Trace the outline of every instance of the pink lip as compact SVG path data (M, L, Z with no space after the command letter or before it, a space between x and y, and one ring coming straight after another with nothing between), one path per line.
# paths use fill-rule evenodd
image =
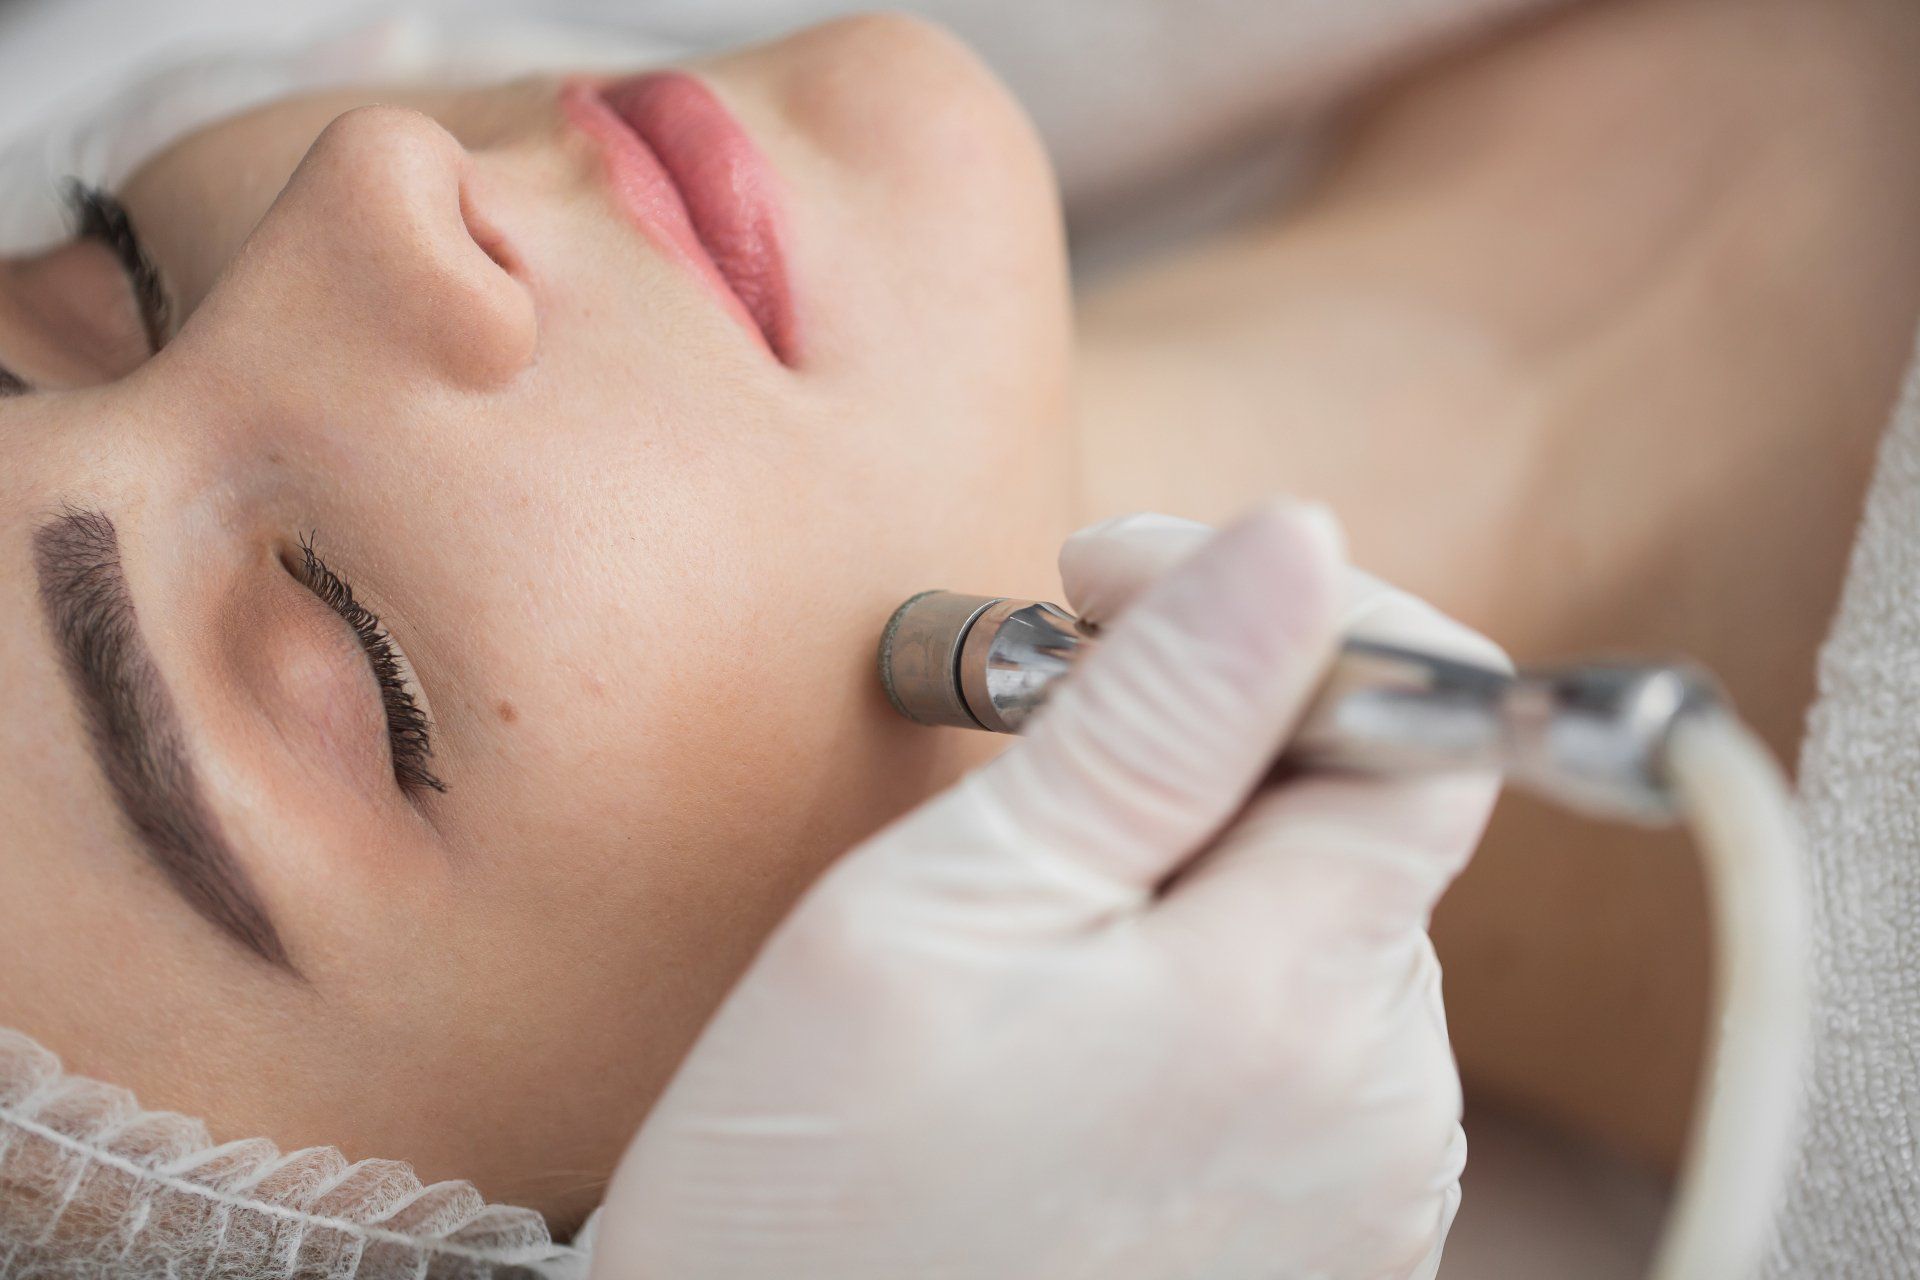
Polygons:
M653 73L604 85L570 81L562 90L562 106L570 121L600 145L615 196L652 242L687 265L713 288L730 314L762 338L775 357L790 366L796 359L795 322L785 263L784 233L775 172L747 134L703 82L682 72Z

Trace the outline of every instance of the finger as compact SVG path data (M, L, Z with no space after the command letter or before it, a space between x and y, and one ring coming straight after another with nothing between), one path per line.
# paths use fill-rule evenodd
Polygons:
M1344 586L1345 598L1340 623L1342 637L1388 643L1511 672L1513 664L1501 648L1490 639L1458 622L1427 602L1360 570L1348 569Z
M1188 559L1215 533L1210 525L1156 512L1137 512L1110 518L1075 532L1064 542L1059 557L1059 569L1069 607L1081 618L1096 625L1108 624L1157 580ZM1510 669L1510 661L1493 641L1459 624L1431 605L1363 571L1349 568L1343 575L1339 631L1343 637L1387 641L1470 662Z
M1477 843L1498 792L1498 776L1477 772L1428 777L1374 778L1350 774L1302 777L1255 801L1234 828L1175 888L1165 910L1200 917L1186 924L1202 927L1212 911L1263 918L1245 920L1247 930L1272 929L1281 919L1354 937L1392 939L1423 928L1435 902L1465 863ZM1345 633L1506 669L1512 666L1498 646L1420 600L1363 575L1350 573L1349 597L1340 623Z
M1312 937L1328 949L1345 953L1352 947L1394 948L1425 929L1435 903L1465 864L1483 832L1499 788L1498 776L1477 773L1388 780L1347 775L1302 778L1255 799L1232 829L1173 888L1154 913L1170 928L1224 954L1262 949L1276 938Z
M974 798L987 812L999 813L1012 841L1047 858L1077 865L1102 880L1145 893L1183 864L1236 810L1291 728L1332 654L1337 603L1338 531L1324 510L1275 502L1235 523L1134 603L1037 718L1025 741L971 779Z
M1084 620L1100 626L1110 622L1153 583L1192 556L1216 533L1209 525L1159 513L1141 512L1118 516L1075 532L1063 544L1059 557L1059 569L1069 607Z
M1409 1276L1407 1280L1434 1280L1438 1273L1445 1245L1461 1202L1460 1178L1465 1166L1467 1144L1464 1130L1457 1125L1442 1166L1448 1172L1435 1191L1433 1242L1427 1255Z

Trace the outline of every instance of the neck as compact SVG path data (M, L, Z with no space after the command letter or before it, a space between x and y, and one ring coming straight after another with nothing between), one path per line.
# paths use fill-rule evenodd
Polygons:
M1347 523L1356 561L1488 632L1521 658L1595 651L1693 654L1721 672L1781 749L1791 751L1879 433L1920 308L1920 253L1908 229L1920 215L1920 168L1895 145L1919 98L1900 76L1860 77L1861 60L1883 58L1859 23L1834 31L1815 6L1782 6L1770 43L1734 40L1752 6L1660 2L1597 6L1412 81L1374 107L1307 207L1130 278L1084 302L1080 398L1088 516L1150 506L1217 521L1266 492L1286 490L1330 502ZM1702 66L1699 49L1723 48L1722 63Z

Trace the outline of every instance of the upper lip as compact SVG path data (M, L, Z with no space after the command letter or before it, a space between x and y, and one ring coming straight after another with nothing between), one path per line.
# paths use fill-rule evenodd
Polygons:
M769 166L737 123L699 81L685 73L668 72L612 82L571 81L563 90L563 104L571 121L599 144L616 198L658 248L679 259L711 285L728 311L763 339L770 351L785 364L795 362L792 311L785 271L783 224Z

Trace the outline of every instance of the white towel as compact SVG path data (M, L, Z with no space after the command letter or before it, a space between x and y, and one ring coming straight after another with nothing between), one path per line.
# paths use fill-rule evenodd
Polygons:
M1797 1277L1896 1277L1920 1275L1920 1148L1914 1139L1920 1110L1920 362L1917 358L1883 442L1838 613L1820 658L1818 696L1809 724L1800 773L1812 875L1817 1020L1805 1131L1796 1174L1764 1275L1769 1280Z

